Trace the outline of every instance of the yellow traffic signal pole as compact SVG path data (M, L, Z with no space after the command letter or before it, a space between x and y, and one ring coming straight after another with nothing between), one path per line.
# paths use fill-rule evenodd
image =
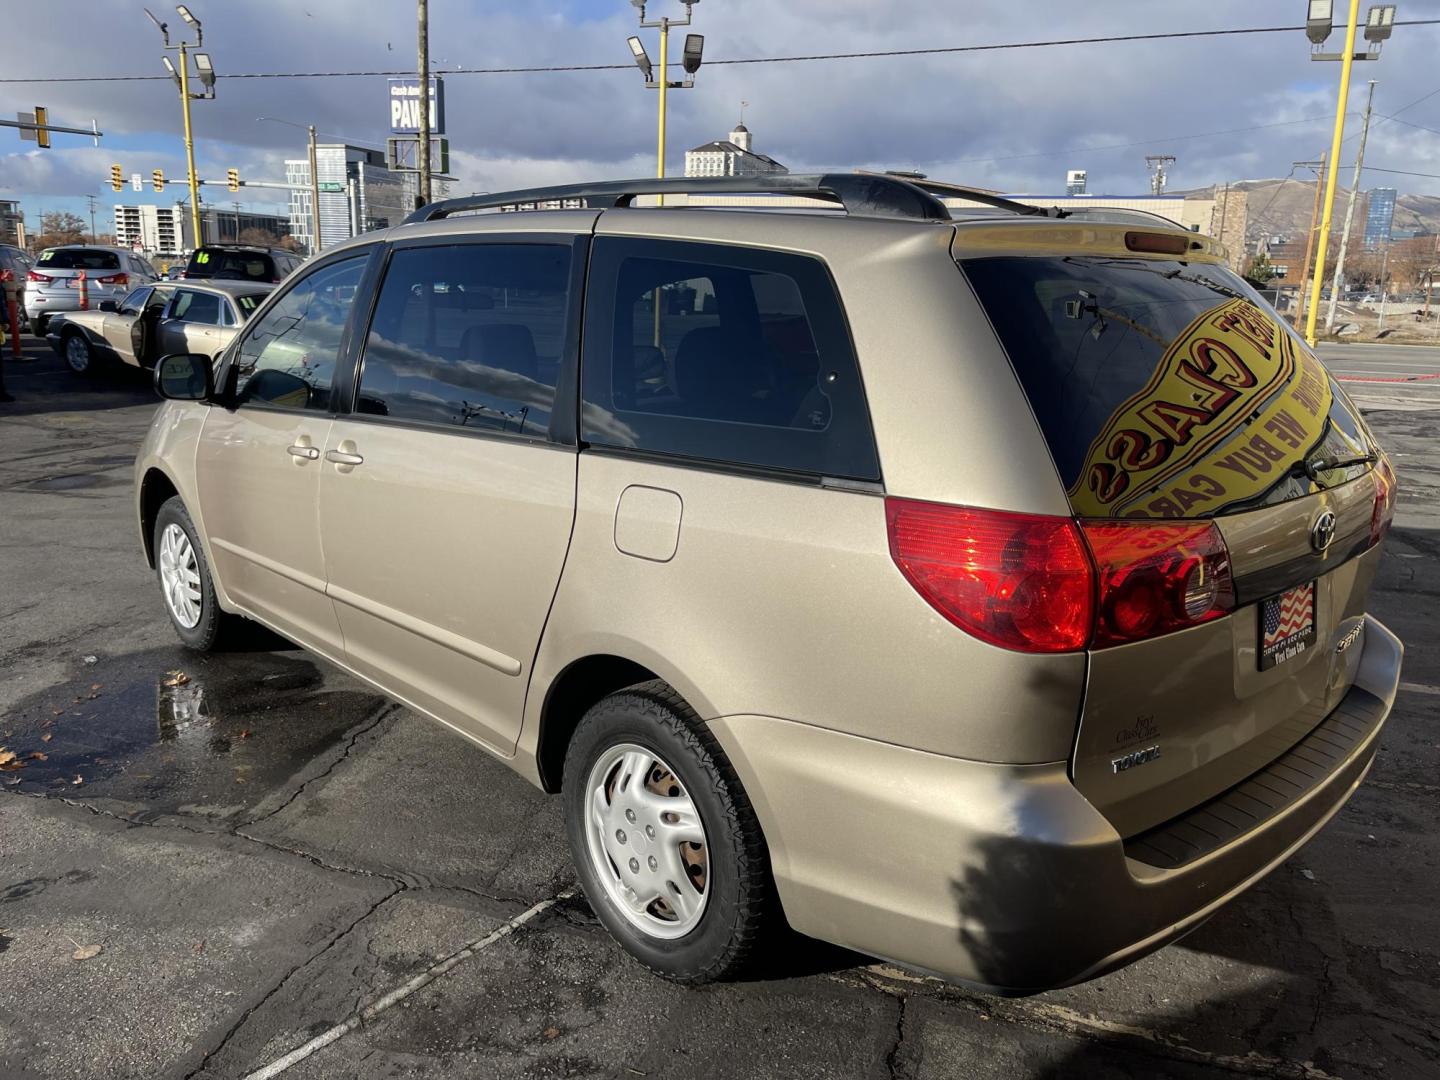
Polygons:
M658 147L657 178L665 178L666 134L668 74L668 52L669 18L661 18L660 23ZM659 205L663 205L663 192L659 198Z
M1322 288L1337 178L1348 98L1358 20L1359 0L1350 0L1335 124L1327 167L1323 214L1317 241L1317 250L1311 289L1311 301L1306 320L1305 340L1313 347L1316 341L1316 323L1322 295Z
M191 201L191 213L195 248L201 247L204 242L200 209L199 184L195 166L188 73L189 63L187 46L184 42L178 46L179 58L180 93L182 104L184 134Z

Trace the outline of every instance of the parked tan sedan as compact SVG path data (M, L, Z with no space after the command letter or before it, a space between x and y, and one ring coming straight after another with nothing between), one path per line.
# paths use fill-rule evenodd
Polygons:
M267 283L220 281L183 285L160 282L137 287L118 302L103 301L97 309L53 316L47 329L46 339L76 374L91 374L103 361L116 360L139 367L151 367L159 357L173 352L217 356L273 288Z

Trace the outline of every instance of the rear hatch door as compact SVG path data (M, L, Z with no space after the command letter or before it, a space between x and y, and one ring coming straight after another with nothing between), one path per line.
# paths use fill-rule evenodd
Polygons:
M1376 450L1358 413L1312 352L1242 279L1212 259L1162 258L1095 243L1093 228L1074 253L962 258L962 264L1026 390L1077 518L1212 519L1228 547L1237 605L1229 616L1155 638L1093 649L1072 771L1076 785L1126 837L1159 824L1243 781L1292 747L1335 707L1354 679L1365 594L1374 571L1371 534L1379 471L1366 457Z

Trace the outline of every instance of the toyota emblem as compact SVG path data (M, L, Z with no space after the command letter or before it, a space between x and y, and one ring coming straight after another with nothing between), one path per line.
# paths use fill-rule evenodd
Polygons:
M1316 519L1311 527L1310 538L1313 549L1319 553L1324 553L1330 546L1334 538L1336 530L1336 516L1333 511L1325 510Z

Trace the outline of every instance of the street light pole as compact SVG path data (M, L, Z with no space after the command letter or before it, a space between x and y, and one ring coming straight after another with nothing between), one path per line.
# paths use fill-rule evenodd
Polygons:
M182 102L184 136L191 202L192 225L196 248L204 244L200 211L200 196L195 162L189 88L189 76L188 47L184 42L179 47L180 91Z
M703 36L697 34L687 35L682 64L687 76L683 81L671 82L668 76L668 41L671 28L691 25L695 0L682 0L687 12L683 19L673 19L668 17L647 21L645 17L646 0L630 0L639 12L641 28L658 28L660 33L658 80L652 79L652 67L640 38L630 37L629 42L635 62L645 76L647 87L659 89L657 136L657 178L665 178L667 120L668 112L668 88L680 89L693 87L693 75L701 65L703 49ZM658 196L658 205L664 205L663 193Z
M1318 236L1316 260L1311 290L1311 302L1306 321L1305 340L1313 347L1316 341L1316 326L1319 306L1321 301L1325 262L1328 249L1328 236L1332 221L1334 196L1346 114L1359 12L1359 0L1350 0L1335 123L1327 166L1322 219Z
M421 205L429 205L432 193L432 182L430 148L429 74L428 27L428 11L427 0L417 0L418 37L419 115L418 145L419 185L418 200Z

